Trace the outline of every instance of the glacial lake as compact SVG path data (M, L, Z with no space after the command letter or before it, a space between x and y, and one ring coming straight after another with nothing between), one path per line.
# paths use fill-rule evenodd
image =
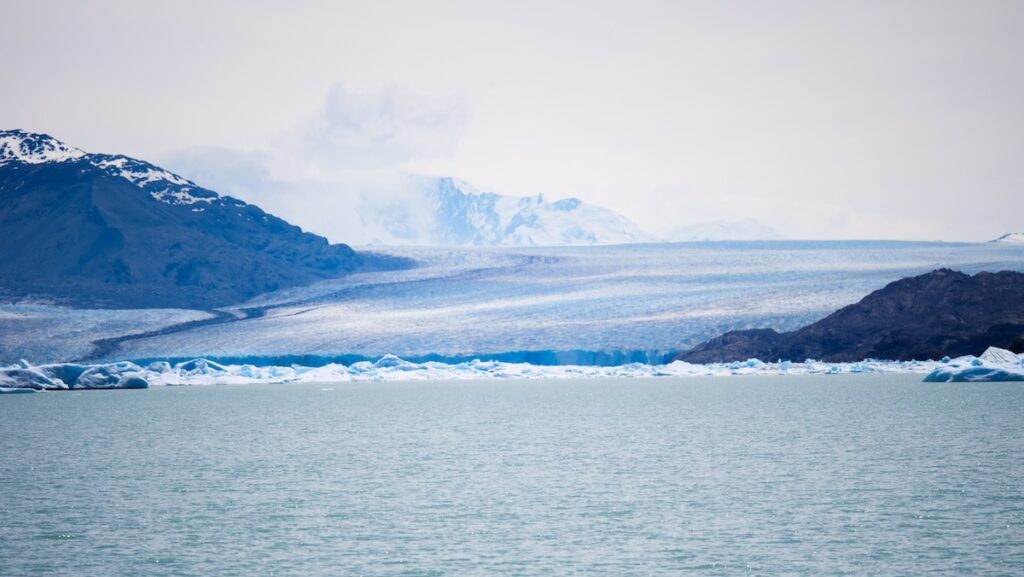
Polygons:
M1024 563L1024 383L925 384L919 375L819 375L568 381L403 382L189 387L0 396L0 575L122 576L389 575L423 576L694 575L1021 575Z

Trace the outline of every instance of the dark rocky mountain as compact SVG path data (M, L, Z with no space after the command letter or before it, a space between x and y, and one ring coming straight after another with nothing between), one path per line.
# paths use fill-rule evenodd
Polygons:
M72 304L115 307L176 307L207 308L240 302L259 293L304 284L366 268L378 268L405 264L355 252L348 245L334 244L240 200L215 193L149 163L118 155L88 154L46 135L14 130L0 133L0 292L12 296L45 297Z
M947 269L941 269L922 275L898 280L815 323L789 333L779 333L769 328L729 332L678 355L677 359L692 363L726 362L749 359L802 361L809 358L832 362L859 361L867 358L901 360L939 359L944 356L980 355L989 345L1024 353L1024 274L1016 272L980 273L973 276Z

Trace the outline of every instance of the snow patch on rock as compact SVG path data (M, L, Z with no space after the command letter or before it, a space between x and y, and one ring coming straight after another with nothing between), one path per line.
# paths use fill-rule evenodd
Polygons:
M156 200L173 205L190 205L198 203L210 203L221 198L216 193L202 188L185 178L146 162L121 155L91 154L70 146L48 135L17 130L0 131L0 166L13 162L36 164L83 160L113 176L122 178L148 193Z
M38 164L50 162L62 162L81 158L87 155L84 151L70 146L50 136L26 132L21 130L0 131L0 166L14 161L29 164Z

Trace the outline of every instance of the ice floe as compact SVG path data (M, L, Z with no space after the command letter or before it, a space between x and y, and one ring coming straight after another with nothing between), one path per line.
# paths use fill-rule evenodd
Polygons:
M132 362L122 362L98 365L57 364L34 366L26 361L22 361L18 364L0 368L0 392L10 392L20 389L49 390L104 389L143 389L149 387L148 372Z
M942 364L927 375L925 382L985 382L1008 381L1024 381L1024 355L1019 355L1007 350L995 347L989 347L980 357L966 356L955 359L943 359Z

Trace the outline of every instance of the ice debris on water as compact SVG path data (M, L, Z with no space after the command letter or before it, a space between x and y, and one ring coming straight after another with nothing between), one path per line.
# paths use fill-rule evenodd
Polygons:
M980 357L966 356L953 359L944 359L943 364L937 367L925 377L925 382L987 382L1024 381L1024 355L1019 355L1007 350L995 347L989 347Z
M661 365L634 363L619 366L541 365L476 360L452 364L437 362L412 363L394 355L385 355L375 362L363 361L349 365L329 364L320 367L284 366L227 365L201 358L173 364L158 360L143 367L128 361L98 365L57 364L34 366L26 361L0 368L0 393L24 390L121 389L155 386L308 382L329 383L364 381L510 379L636 378L743 375L901 373L927 374L925 382L993 381L1024 380L1024 357L1002 349L991 348L979 357L968 356L937 361L891 361L869 360L845 363L829 363L810 359L800 363L783 360L768 363L755 358L741 362L710 364L692 364L678 361Z

